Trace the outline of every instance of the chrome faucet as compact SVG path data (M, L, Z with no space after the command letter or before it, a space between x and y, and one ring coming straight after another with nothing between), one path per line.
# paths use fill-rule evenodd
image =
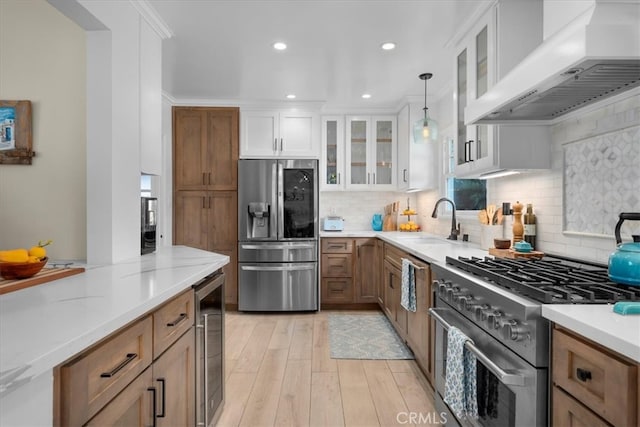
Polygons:
M438 207L441 202L445 201L450 203L452 207L452 215L451 232L447 239L450 240L457 240L457 237L460 233L460 227L457 223L456 218L456 207L454 202L448 198L442 197L436 203L432 214L432 218L437 218L437 211Z

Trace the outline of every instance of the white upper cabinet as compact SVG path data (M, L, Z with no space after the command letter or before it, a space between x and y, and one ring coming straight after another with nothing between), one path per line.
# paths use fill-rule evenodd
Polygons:
M162 167L162 97L161 93L162 85L161 77L162 61L162 40L144 19L140 18L140 130L140 141L141 151L140 168L142 173L157 175L161 175Z
M320 161L320 172L321 176L320 187L321 190L345 190L345 169L344 171L345 159L344 116L325 116L321 118L322 126L322 153Z
M318 115L314 113L302 112L255 111L242 111L241 115L240 158L269 158L273 157L312 158L319 158L320 152L318 121Z
M354 190L396 190L396 118L392 116L347 116L345 128L346 138L346 188Z
M438 188L438 144L432 144L414 143L412 128L414 123L424 116L423 106L412 103L404 106L398 114L397 123L398 148L397 173L397 190L402 191L414 191Z
M521 59L536 46L540 39L541 2L536 0L529 2L517 2L501 1L489 9L482 19L477 22L457 46L454 62L454 119L456 134L451 155L455 160L454 173L457 178L473 178L484 177L507 170L544 169L550 167L550 139L548 129L542 126L465 125L464 110L468 102L478 98L494 85L500 75L504 75Z
M456 128L456 136L454 145L456 150L455 157L456 161L455 170L455 176L462 177L473 174L475 170L488 168L493 163L493 127L486 125L477 125L465 126L464 121L464 110L469 100L475 99L483 95L495 80L495 34L496 28L495 11L493 7L471 30L466 38L457 46L456 51L454 69L454 121Z

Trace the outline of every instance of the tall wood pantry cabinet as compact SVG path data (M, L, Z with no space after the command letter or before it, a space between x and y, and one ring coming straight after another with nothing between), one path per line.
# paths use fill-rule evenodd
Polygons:
M221 253L230 257L230 263L223 268L226 278L226 304L237 306L237 169L239 154L239 108L231 107L173 107L173 243Z

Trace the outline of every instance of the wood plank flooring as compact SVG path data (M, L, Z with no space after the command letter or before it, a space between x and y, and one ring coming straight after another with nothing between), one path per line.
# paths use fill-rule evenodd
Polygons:
M300 314L254 314L226 312L226 403L216 426L224 427L247 426L255 427L270 426L360 426L365 427L410 425L409 414L422 414L422 421L429 414L436 414L432 397L433 391L414 360L343 360L330 358L328 331L328 315L331 311ZM364 311L351 313L371 313Z

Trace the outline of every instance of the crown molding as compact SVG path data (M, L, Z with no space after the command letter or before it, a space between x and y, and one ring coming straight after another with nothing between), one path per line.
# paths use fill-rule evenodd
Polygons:
M158 35L162 39L169 39L175 35L172 30L153 7L147 0L130 0L131 3L138 12L147 22Z

